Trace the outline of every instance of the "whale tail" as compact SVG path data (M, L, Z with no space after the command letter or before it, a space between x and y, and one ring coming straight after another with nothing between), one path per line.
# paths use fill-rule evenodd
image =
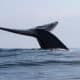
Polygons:
M56 22L48 24L42 26L38 26L33 29L43 29L47 31L50 31L56 27L58 23L58 21L54 21Z
M64 49L68 50L68 49L57 37L53 34L47 31L41 29L37 29L36 32L38 36L36 37L41 47L41 48L46 49Z
M55 49L59 48L68 50L68 49L57 37L53 34L48 31L50 31L55 28L55 27L58 23L57 20L56 22L48 24L42 26L38 26L32 29L24 30L20 30L14 29L4 28L0 27L0 30L2 30L14 33L19 34L30 36L37 38L38 41L41 47L41 48L46 49Z

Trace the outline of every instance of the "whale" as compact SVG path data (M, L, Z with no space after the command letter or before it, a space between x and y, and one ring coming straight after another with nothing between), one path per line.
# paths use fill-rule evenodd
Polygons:
M34 28L24 30L20 29L12 29L8 28L0 27L0 30L8 31L9 32L18 34L26 36L30 36L36 38L40 46L40 48L45 49L62 49L69 50L69 48L57 37L55 36L57 35L52 34L50 31L56 27L58 23L58 21L54 21L56 22L49 23L44 25L38 26Z

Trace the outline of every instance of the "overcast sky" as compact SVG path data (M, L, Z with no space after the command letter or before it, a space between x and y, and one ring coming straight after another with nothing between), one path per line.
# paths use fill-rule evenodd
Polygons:
M70 48L80 48L80 35L79 37L80 33L80 0L0 0L0 26L3 27L13 28L20 29L26 29L31 28L36 26L45 24L56 21L59 21L59 23L58 25L52 33L53 33ZM39 46L35 38L30 37L26 36L22 36L18 35L3 31L0 30L0 48L35 48L39 47Z

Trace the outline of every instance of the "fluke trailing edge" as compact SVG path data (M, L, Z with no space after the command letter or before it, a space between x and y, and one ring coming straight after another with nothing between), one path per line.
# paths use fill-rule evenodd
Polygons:
M36 27L31 29L26 30L22 30L12 29L0 27L0 30L2 30L14 33L18 34L22 34L23 35L35 37L38 41L40 45L41 48L46 49L57 49L57 48L69 50L68 49L54 34L50 33L51 30L55 28L58 23L56 20L56 22L48 24L41 26Z

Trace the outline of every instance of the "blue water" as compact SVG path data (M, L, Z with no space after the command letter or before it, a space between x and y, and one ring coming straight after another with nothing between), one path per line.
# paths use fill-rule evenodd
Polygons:
M62 50L49 50L33 49L0 49L0 80L80 80L80 49L71 49L70 51Z

